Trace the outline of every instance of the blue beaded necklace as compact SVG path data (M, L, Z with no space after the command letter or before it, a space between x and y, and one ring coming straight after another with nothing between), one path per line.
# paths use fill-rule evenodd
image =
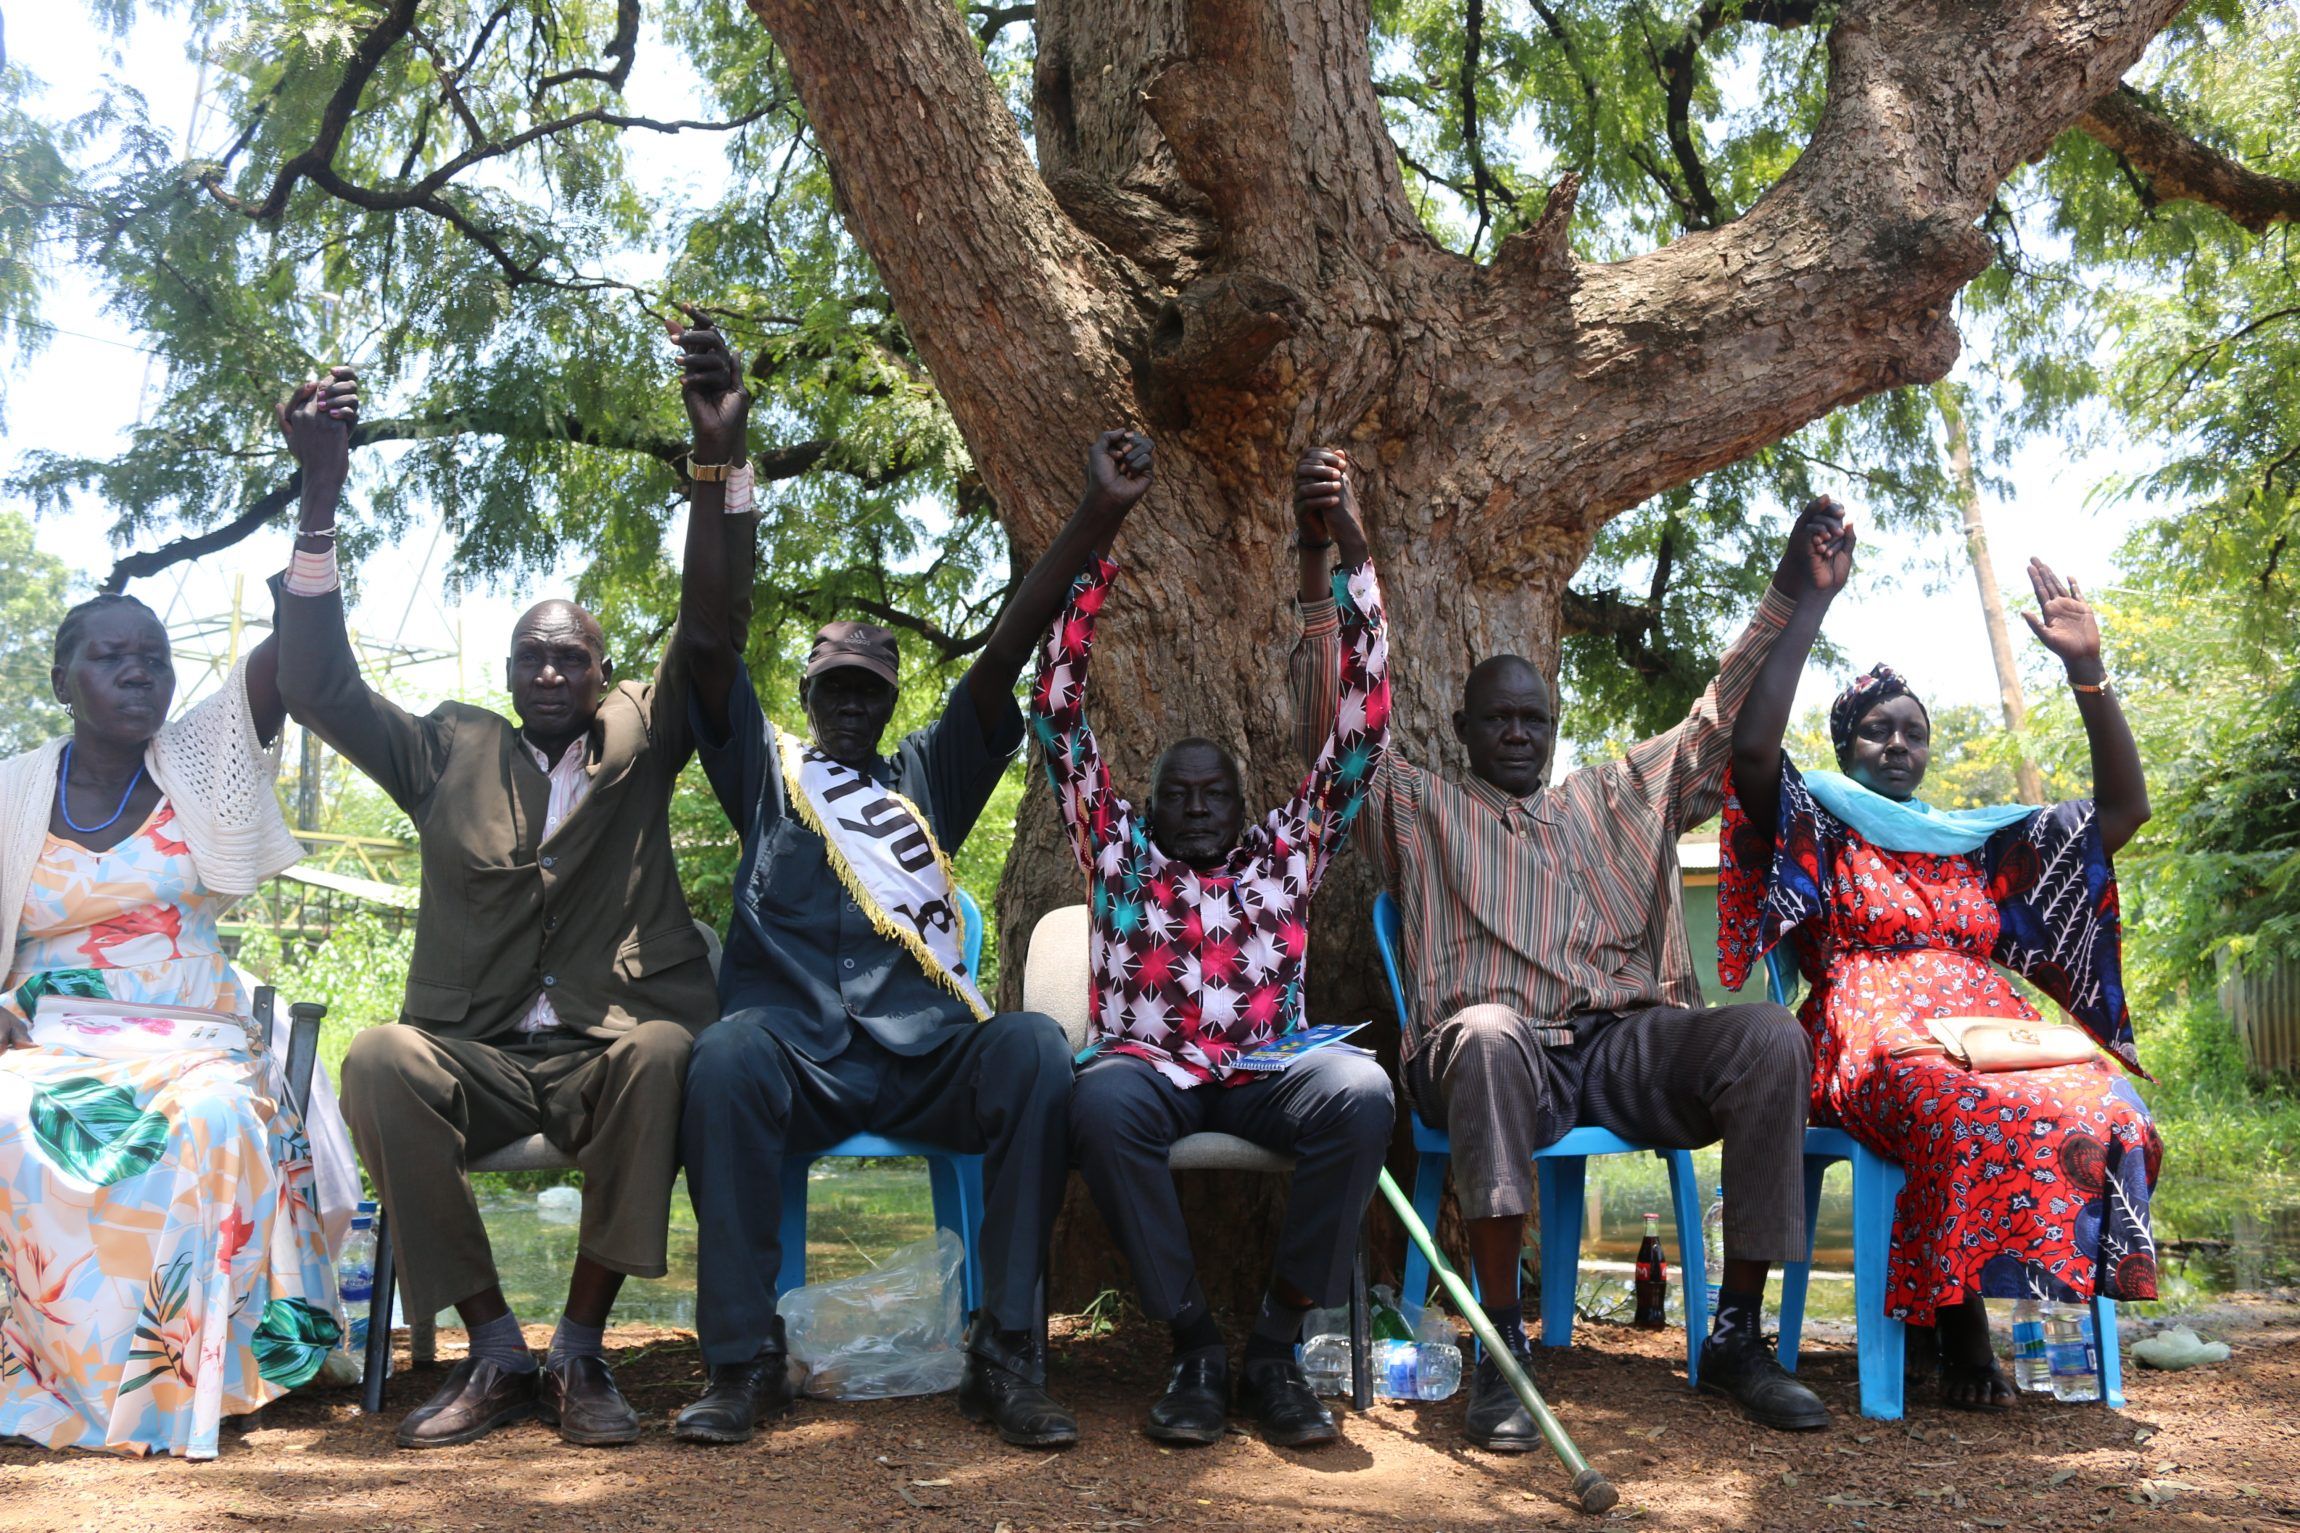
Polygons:
M61 769L59 773L57 794L59 811L68 828L83 834L100 833L115 824L124 813L133 794L140 783L144 769L140 762L112 815L103 822L93 825L82 825L72 818L68 805L67 786L71 762L72 744L67 742L64 749Z

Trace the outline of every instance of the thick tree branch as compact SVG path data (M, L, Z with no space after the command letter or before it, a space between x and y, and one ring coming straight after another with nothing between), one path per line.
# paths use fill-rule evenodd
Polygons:
M1297 113L1293 76L1275 8L1263 0L1186 0L1189 52L1155 74L1144 105L1173 150L1182 177L1212 204L1224 250L1233 265L1285 279L1314 269L1314 251L1301 235L1313 223L1303 169L1295 157L1292 128Z
M834 169L848 225L871 257L1010 526L1026 547L1049 540L1073 497L1074 459L1044 450L1047 432L1091 432L1137 418L1126 355L1139 350L1146 314L1133 297L1150 285L1071 224L1041 178L956 6L940 0L748 0L788 59L811 129ZM1027 444L986 431L987 422L1012 417L1039 423Z
M1990 241L1976 226L2010 170L2035 154L2112 86L2177 10L2180 0L2091 0L2076 8L2039 0L1972 7L1955 0L1846 0L1830 32L1830 93L1808 148L1783 179L1736 220L1621 263L1571 266L1569 312L1560 313L1557 282L1486 281L1435 413L1472 435L1431 446L1433 457L1478 460L1484 492L1452 513L1475 518L1497 558L1577 559L1585 544L1554 550L1527 537L1543 525L1593 532L1604 520L1666 488L1738 459L1836 407L1876 391L1940 377L1957 356L1953 296L1992 256Z
M2190 136L2136 89L2122 84L2087 108L2075 125L2117 155L2138 177L2143 201L2149 204L2183 200L2198 201L2219 211L2254 233L2300 218L2300 181L2257 172Z

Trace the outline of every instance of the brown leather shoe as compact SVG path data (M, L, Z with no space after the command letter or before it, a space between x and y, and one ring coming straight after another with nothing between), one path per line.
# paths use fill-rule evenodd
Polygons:
M543 1422L556 1428L563 1442L579 1446L612 1446L636 1442L641 1429L637 1415L620 1391L605 1360L596 1356L570 1357L542 1369L538 1414Z
M532 1419L537 1409L537 1372L510 1373L488 1360L467 1358L454 1366L439 1391L404 1419L395 1434L398 1445L405 1448L433 1448L473 1442L499 1427Z

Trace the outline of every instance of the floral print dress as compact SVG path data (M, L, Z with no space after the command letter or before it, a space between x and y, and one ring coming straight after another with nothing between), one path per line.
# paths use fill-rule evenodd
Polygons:
M2057 804L1997 833L1978 852L1941 856L1881 849L1821 808L1786 765L1774 855L1765 857L1734 795L1726 799L1720 889L1720 976L1737 989L1766 950L1785 940L1811 990L1798 1015L1814 1043L1813 1113L1906 1168L1888 1263L1886 1313L1922 1325L1972 1291L2000 1297L2152 1299L2158 1290L2148 1207L2163 1151L2157 1130L2122 1068L2134 1058L2120 984L2115 885L2089 803ZM2104 1054L2092 1063L2040 1070L1975 1074L1935 1052L1895 1053L1931 1044L1922 1018L1976 1016L2039 1019L1996 964L2019 971L2102 1039Z
M251 1411L314 1376L343 1331L314 1192L310 1146L294 1112L273 1096L265 1062L169 1017L120 1021L120 1048L102 1047L105 1024L86 1025L87 1051L60 1045L0 1051L0 1263L14 1287L13 1307L0 1331L0 1436L53 1447L214 1458L221 1416ZM41 995L247 1012L218 940L217 921L230 901L203 888L165 798L130 838L100 853L50 835L20 912L15 970L6 977L0 1008L27 1019Z

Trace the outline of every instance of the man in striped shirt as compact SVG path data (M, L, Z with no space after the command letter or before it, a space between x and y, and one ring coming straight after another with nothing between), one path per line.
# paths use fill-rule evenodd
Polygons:
M1810 1066L1807 1037L1786 1009L1766 1004L1703 1008L1679 906L1678 835L1719 811L1735 716L1772 647L1786 642L1805 652L1849 570L1853 536L1839 508L1823 498L1802 513L1757 614L1683 724L1545 789L1556 724L1551 694L1538 669L1518 656L1490 657L1470 670L1453 723L1472 773L1460 783L1389 753L1381 762L1355 833L1401 907L1411 1022L1400 1047L1405 1089L1426 1120L1451 1134L1455 1184L1487 1313L1523 1361L1528 1351L1517 1292L1524 1219L1535 1198L1530 1156L1578 1124L1597 1124L1643 1143L1694 1148L1723 1139L1726 1256L1716 1317L1701 1357L1701 1387L1733 1397L1754 1420L1788 1430L1826 1426L1826 1408L1772 1358L1757 1313L1770 1264L1806 1256L1801 1156ZM1303 740L1323 741L1333 709L1331 620L1307 602L1291 676ZM1532 1451L1542 1439L1490 1358L1477 1369L1466 1428L1472 1443L1497 1451ZM1297 512L1307 529L1334 499L1336 477L1306 470L1297 481Z

